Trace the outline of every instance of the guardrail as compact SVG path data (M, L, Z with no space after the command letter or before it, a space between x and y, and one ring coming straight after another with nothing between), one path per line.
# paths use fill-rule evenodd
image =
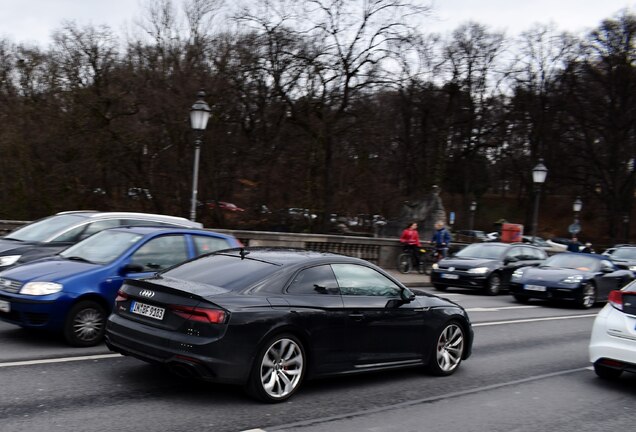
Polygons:
M269 246L299 248L322 252L331 252L360 258L371 262L383 268L392 269L397 267L397 257L402 251L402 247L397 238L383 238L352 236L315 234L294 233L217 229L209 229L213 231L234 235L246 246L256 247L261 246ZM0 220L0 234L6 233L29 222L23 221ZM464 244L455 243L453 249L460 249Z

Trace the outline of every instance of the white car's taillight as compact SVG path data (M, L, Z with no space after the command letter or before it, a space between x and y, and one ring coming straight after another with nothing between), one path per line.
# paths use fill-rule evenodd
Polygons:
M612 305L615 308L622 311L623 309L623 292L619 290L614 290L609 293L608 303Z

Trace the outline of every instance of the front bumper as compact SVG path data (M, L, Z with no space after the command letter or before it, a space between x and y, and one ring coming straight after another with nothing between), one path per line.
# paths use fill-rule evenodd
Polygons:
M433 285L450 286L455 287L479 289L483 289L486 287L489 274L471 274L467 272L457 271L450 272L446 270L438 269L432 271L430 278Z
M509 282L509 292L514 295L529 298L560 301L576 301L581 295L581 286L571 287L564 287L544 286L545 291L530 290L526 288L526 284L522 284L514 282Z
M30 296L0 292L0 301L7 302L9 306L9 312L0 311L0 320L27 328L40 328L54 330L58 330L63 328L66 314L72 303L72 299L61 293L45 296Z

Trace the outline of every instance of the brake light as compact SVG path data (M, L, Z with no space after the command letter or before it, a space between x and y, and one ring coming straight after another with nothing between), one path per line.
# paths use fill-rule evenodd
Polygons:
M224 322L226 317L225 311L217 309L212 309L174 305L170 307L175 314L187 320L198 322L207 323L220 324Z
M126 293L121 289L119 289L116 297L115 302L120 302L124 301L128 299L128 294Z
M608 303L609 303L615 308L622 311L623 309L623 292L619 290L614 290L609 293Z

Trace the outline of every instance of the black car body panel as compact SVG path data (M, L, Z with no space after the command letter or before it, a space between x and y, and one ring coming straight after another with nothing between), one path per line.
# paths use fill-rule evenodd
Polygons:
M106 338L108 347L112 350L148 361L185 369L206 380L244 385L249 378L257 352L269 338L278 334L292 334L302 342L308 357L307 378L425 364L432 355L431 349L442 325L454 320L465 329L466 348L463 353L463 359L470 357L473 333L467 313L459 305L432 295L404 298L410 291L382 270L363 260L336 255L311 252L262 250L249 252L240 258L240 252L222 252L191 261L150 279L128 282L121 288L122 295L108 321ZM387 292L382 295L360 295L365 286L332 286L336 279L329 273L335 269L343 274L352 270L378 274L391 281L386 285L395 286L395 293ZM176 280L174 274L187 275L189 269L213 268L214 259L236 261L220 266L248 283L242 285L228 277L223 287ZM170 309L181 305L220 310L226 315L223 322L214 324L193 322L174 316ZM134 300L166 309L163 321L136 315L131 312L131 304ZM264 264L252 267L258 271L243 278L237 271L243 265L251 266L250 260Z
M451 286L464 288L485 289L489 279L495 272L499 275L503 286L507 286L513 272L520 267L540 265L548 256L539 248L525 244L490 242L469 245L454 256L440 260L431 273L431 281L435 287L447 287ZM480 257L486 250L487 257ZM475 269L482 269L479 273L475 273ZM493 251L490 255L487 251Z

